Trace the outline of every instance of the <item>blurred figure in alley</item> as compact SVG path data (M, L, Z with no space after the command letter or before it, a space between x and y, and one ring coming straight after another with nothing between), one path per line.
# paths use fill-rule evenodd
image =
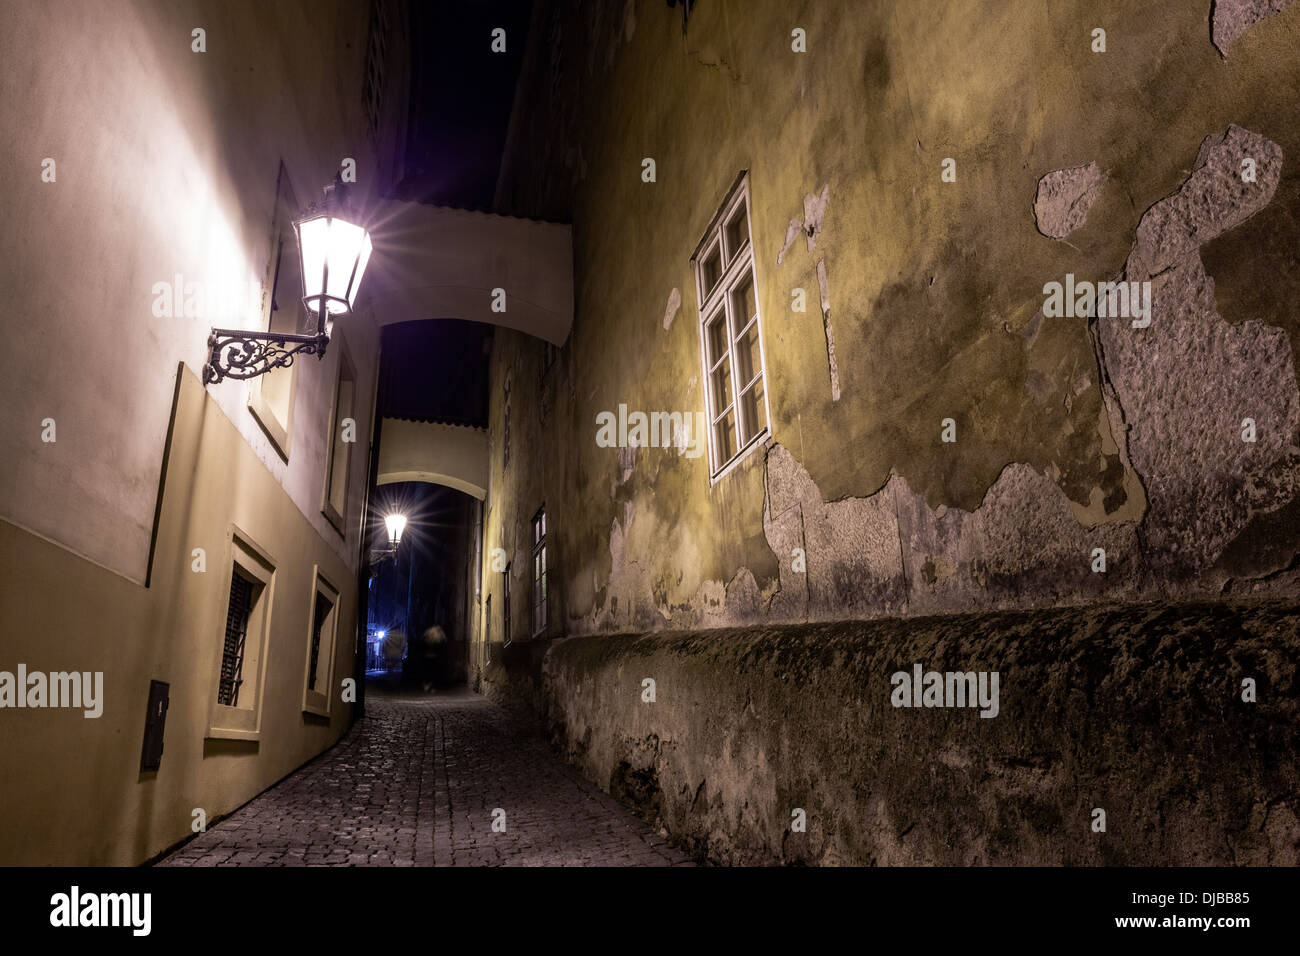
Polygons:
M425 631L423 637L422 658L423 668L422 675L424 692L429 693L435 685L436 665L443 646L447 639L445 632L440 625L434 624Z

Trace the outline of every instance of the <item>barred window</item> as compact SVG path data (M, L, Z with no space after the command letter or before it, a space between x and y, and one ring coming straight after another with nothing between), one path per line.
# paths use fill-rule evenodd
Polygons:
M218 703L237 708L240 688L243 682L242 672L250 617L253 605L255 583L242 575L236 568L232 574L218 692Z
M321 645L322 632L333 609L333 604L325 595L317 592L313 615L312 636L309 658L308 679L308 690L316 690L318 675L318 667Z

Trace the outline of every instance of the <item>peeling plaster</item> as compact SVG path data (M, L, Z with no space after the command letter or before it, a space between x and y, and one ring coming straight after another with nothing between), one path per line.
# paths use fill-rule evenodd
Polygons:
M1024 381L1030 401L1072 401L1099 387L1097 482L1079 501L1062 491L1060 463L1009 462L972 510L931 505L896 472L871 495L827 501L802 464L782 444L769 444L764 463L762 533L777 567L760 575L742 565L727 578L682 579L705 549L654 503L654 474L639 475L635 493L630 489L638 450L622 449L611 495L623 511L611 528L611 575L589 613L573 619L574 631L653 630L1006 609L1140 598L1153 586L1163 595L1250 588L1251 576L1276 575L1283 584L1296 561L1284 542L1261 559L1250 535L1300 498L1300 399L1286 331L1253 318L1232 325L1216 312L1212 282L1200 260L1199 247L1251 217L1271 201L1281 175L1282 151L1275 143L1235 125L1204 139L1187 182L1141 216L1127 262L1115 279L1152 282L1152 323L1134 330L1128 317L1089 320L1096 367L1066 372L1064 393L1031 364ZM1041 188L1036 212L1041 228L1066 234L1079 226L1105 177L1089 163ZM800 230L813 248L824 218L829 190L805 199L805 218L792 220L783 256ZM826 263L819 258L817 271L833 396L840 397ZM1041 309L1019 333L1027 355L1046 333ZM1257 442L1241 442L1240 423L1247 416L1257 421ZM640 505L636 550L626 546L634 512L629 496ZM1241 161L1255 160L1257 181L1242 181ZM1095 548L1106 551L1105 572L1093 571ZM805 571L793 568L795 548L804 551ZM664 327L680 304L671 295ZM1118 488L1113 476L1117 458L1124 471Z
M817 238L820 234L829 200L829 184L825 184L819 194L811 193L807 194L804 199L804 207L803 228L807 242L807 249L811 252L815 247Z
M1300 494L1300 472L1289 454L1300 434L1300 398L1286 330L1252 319L1233 326L1216 312L1213 281L1201 262L1198 247L1252 216L1271 201L1281 174L1282 148L1259 135L1232 125L1223 134L1205 137L1191 175L1177 192L1152 206L1142 217L1124 272L1125 280L1152 282L1152 320L1148 329L1133 329L1127 318L1094 319L1100 357L1116 401L1111 424L1145 485L1150 506L1142 528L1153 568L1175 579L1191 576L1211 565L1258 511L1275 509ZM1241 421L1248 416L1257 422L1257 442L1242 442ZM1255 159L1258 182L1241 181L1242 158ZM1268 474L1267 492L1252 492L1252 477Z
M1211 9L1211 27L1212 41L1225 59L1232 44L1257 23L1275 15L1288 7L1293 0L1214 0Z
M1089 594L1118 599L1135 594L1142 569L1135 522L1111 522L1088 528L1076 519L1071 503L1053 481L1024 463L1007 466L974 512L943 506L931 509L903 478L893 474L883 487L869 496L827 502L803 466L782 445L773 445L767 452L763 524L765 539L778 561L778 580L765 588L742 566L728 582L704 580L686 605L673 608L654 600L650 571L629 557L623 526L615 520L609 545L613 564L605 604L579 623L585 628L615 630L729 626L745 624L883 617L980 609L1004 609L1076 601ZM1090 567L1094 547L1107 551L1107 572L1095 574ZM805 551L806 572L795 571L791 555L796 547Z
M797 217L789 221L783 245L777 257L777 265L781 265L786 254L793 245L796 239L802 234L803 228L803 220Z
M1069 234L1082 225L1107 178L1093 162L1088 164L1052 171L1040 178L1035 196L1034 211L1037 227L1042 234L1057 240L1064 240Z
M826 340L832 399L838 402L841 396L838 366L836 355L834 335L830 317L830 308L827 272L824 259L819 259L817 265L817 273L822 314Z
M671 292L668 298L663 318L663 326L664 330L669 330L681 307L681 294L679 288L674 287Z

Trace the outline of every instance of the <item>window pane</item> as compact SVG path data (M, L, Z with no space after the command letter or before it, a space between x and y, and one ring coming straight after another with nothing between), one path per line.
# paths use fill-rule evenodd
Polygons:
M735 360L737 364L738 389L742 389L749 384L762 369L762 364L758 328L758 323L754 322L749 327L737 340L735 351Z
M704 296L707 297L716 286L722 272L722 266L721 249L719 244L715 244L710 251L706 253L700 266L701 284Z
M329 495L328 500L335 513L342 517L346 517L346 503L347 480L351 443L343 440L342 421L347 418L351 418L355 383L346 374L346 369L340 378L336 395L336 408L333 435L333 450L331 460Z
M719 466L726 463L737 451L734 421L734 415L732 411L728 411L726 415L715 425L715 437L717 448Z
M711 375L713 386L713 400L712 413L715 417L724 409L732 405L732 398L730 372L730 361L725 359Z
M747 443L766 426L766 412L764 398L764 383L761 376L748 391L742 394L740 403L741 409L742 433L742 442Z
M727 256L729 261L735 257L736 253L742 250L748 240L748 226L746 205L742 202L735 212L726 227Z
M727 335L725 317L725 313L721 309L707 328L707 336L709 355L709 365L710 369L727 351Z
M318 678L318 666L321 648L323 630L327 619L333 608L332 603L322 594L318 592L314 608L312 638L310 650L309 671L309 681L308 686L311 691L316 689Z
M754 287L752 279L752 273L747 273L732 293L733 320L737 329L742 329L757 312Z

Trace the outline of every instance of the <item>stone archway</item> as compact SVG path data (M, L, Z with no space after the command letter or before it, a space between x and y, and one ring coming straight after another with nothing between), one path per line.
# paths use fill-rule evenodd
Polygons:
M420 481L448 486L482 500L486 498L489 462L486 430L478 427L384 417L381 428L375 485L381 485L399 482Z

